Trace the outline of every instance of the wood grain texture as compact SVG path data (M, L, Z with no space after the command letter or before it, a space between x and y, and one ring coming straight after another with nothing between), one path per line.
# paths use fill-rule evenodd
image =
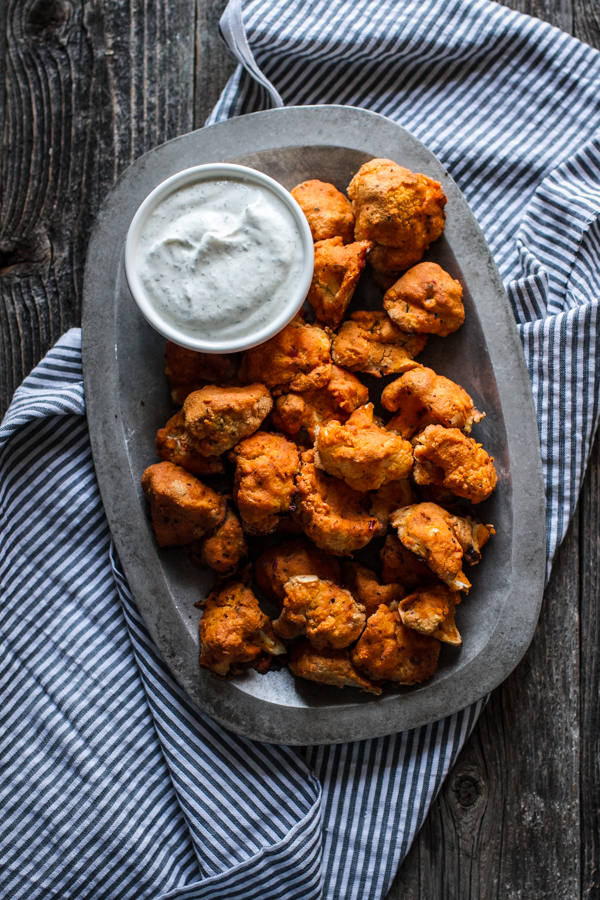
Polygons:
M0 217L0 401L2 413L17 385L61 334L79 321L85 253L94 217L106 193L123 169L146 150L193 127L195 0L126 0L87 0L79 5L70 0L7 0L5 88Z
M201 128L218 100L221 92L236 67L236 61L219 34L218 27L220 19L228 0L199 0L198 5L196 35L196 73L194 115L195 128Z

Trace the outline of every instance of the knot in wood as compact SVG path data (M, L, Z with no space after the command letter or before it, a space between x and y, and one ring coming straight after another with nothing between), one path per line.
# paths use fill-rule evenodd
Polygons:
M70 11L68 0L34 0L25 19L24 29L25 37L43 39L61 30L69 17Z
M467 808L473 806L481 794L481 787L478 781L475 777L468 775L463 775L456 780L454 790L457 801L462 807Z

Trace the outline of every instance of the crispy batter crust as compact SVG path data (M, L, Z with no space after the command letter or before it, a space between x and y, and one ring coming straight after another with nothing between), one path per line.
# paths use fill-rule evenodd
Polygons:
M382 394L381 401L384 408L397 414L387 425L388 429L397 431L409 440L419 430L431 424L439 424L449 428L458 428L469 434L473 424L480 422L484 415L475 409L472 398L463 388L443 376L438 375L430 368L418 366L387 385Z
M433 587L414 592L399 602L398 610L402 621L405 626L423 634L431 635L441 641L458 645L463 643L454 621L455 609L460 600L460 594L452 591L445 585L438 585Z
M356 561L344 561L342 570L343 576L342 585L350 591L356 600L364 606L367 618L374 614L382 603L387 606L394 602L398 602L405 592L400 584L382 584L374 572Z
M223 464L219 456L206 456L196 450L189 440L185 425L183 411L179 410L166 424L165 427L158 431L156 437L156 447L157 455L164 461L168 461L183 467L193 474L201 475L220 474L224 472Z
M367 624L356 646L350 653L352 663L374 681L383 681L387 680L403 684L419 683L431 677L436 670L440 649L440 643L432 637L420 634L404 626L397 611L393 611L382 604L375 613L368 619Z
M373 404L368 404L355 411L344 425L334 421L319 428L315 443L315 463L330 474L342 479L351 487L359 491L377 490L384 484L406 478L412 469L413 455L411 444L400 436L379 427L373 420Z
M330 337L321 329L314 326L306 325L301 317L297 316L291 323L271 339L260 345L247 351L243 357L239 375L241 381L245 383L262 382L277 396L287 391L307 391L319 389L327 385L331 376Z
M296 435L302 429L306 429L312 441L319 426L333 420L342 422L346 421L351 413L360 406L368 402L369 397L368 390L353 374L333 364L331 377L327 385L319 390L284 394L276 399L272 415L272 420L275 427L291 435Z
M403 546L396 534L389 534L380 553L382 565L382 578L385 583L399 583L407 591L413 591L417 588L438 584L439 580L420 557Z
M315 242L339 236L345 244L352 242L354 238L354 215L351 203L334 185L317 180L309 180L298 185L290 191L305 214Z
M206 486L191 474L181 467L168 462L161 462L147 468L142 477L142 486L151 506L152 523L157 542L161 547L185 545L199 539L218 526L226 516L226 502L219 494Z
M279 517L289 512L295 489L295 479L300 467L298 450L295 444L280 435L259 431L236 446L229 454L231 461L236 463L234 490L234 500L238 507L245 530L253 534L269 534L277 528Z
M299 575L314 575L320 578L337 584L341 584L341 568L337 559L320 550L305 538L286 540L260 553L255 563L255 574L256 582L267 598L282 606L285 594L284 585L293 577Z
M240 358L235 354L206 354L182 347L168 340L165 347L165 354L166 374L169 379L172 389L172 400L180 406L191 392L199 389L206 383L226 383L236 378Z
M457 330L464 321L465 313L462 299L463 293L462 286L438 265L432 262L423 262L410 269L384 295L384 308L392 319L399 327L408 332L431 333L445 336Z
M411 335L400 330L383 311L363 311L352 313L349 321L344 322L333 341L332 354L334 362L351 370L373 375L376 377L405 372L417 366L413 359L423 350L427 339L425 335Z
M347 649L327 649L317 650L307 641L299 641L290 652L289 667L294 675L311 681L341 688L346 687L355 687L372 694L378 695L382 694L382 689L363 676L352 666Z
M491 458L482 446L456 428L446 428L436 425L430 425L418 434L413 441L414 445L415 464L413 476L418 485L432 484L447 488L457 495L470 500L476 504L488 498L496 487L497 475Z
M193 562L203 567L209 566L223 576L231 574L237 569L241 560L247 555L248 549L240 520L233 510L228 509L225 519L214 532L202 541L190 547L190 556Z
M279 617L273 624L274 631L283 639L292 639L302 635L307 637L316 649L330 648L337 649L346 647L358 639L366 622L364 606L356 601L350 592L327 580L321 579L313 575L301 575L292 577L284 586L285 595L283 608Z
M314 467L314 449L301 454L301 470L296 481L297 490L295 519L300 522L306 534L319 548L338 556L350 555L354 551L367 545L378 530L378 520L367 512L368 495L354 490L339 479L329 476Z
M273 401L267 388L261 383L255 383L245 387L222 387L211 385L189 395L183 404L183 415L187 439L197 451L207 456L219 455L234 447L237 443L255 432L272 409Z
M370 241L362 241L344 245L341 236L317 242L315 248L314 274L307 298L315 311L317 318L320 322L335 328L339 325L350 303L362 271L365 267L367 254L373 245Z

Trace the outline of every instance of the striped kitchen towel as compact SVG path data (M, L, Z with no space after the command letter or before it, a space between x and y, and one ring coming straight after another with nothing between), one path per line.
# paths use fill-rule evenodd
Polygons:
M354 744L300 749L257 744L226 732L192 706L166 670L141 621L114 553L95 478L85 418L79 331L71 330L19 388L0 431L0 582L2 590L0 693L0 897L132 900L173 898L239 900L375 900L385 894L431 802L478 715L482 703L438 723L403 734ZM210 121L278 104L336 102L366 107L394 118L422 139L442 160L465 193L486 234L504 278L522 337L538 413L547 491L549 564L563 535L576 500L598 416L596 315L600 290L600 144L594 137L600 109L600 55L555 29L482 0L439 0L415 3L356 0L233 0L224 16L223 31L240 62Z

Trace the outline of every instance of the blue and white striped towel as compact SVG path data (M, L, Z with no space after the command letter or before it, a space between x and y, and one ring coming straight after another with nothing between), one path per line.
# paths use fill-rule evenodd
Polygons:
M123 900L182 898L237 900L375 900L383 895L483 704L414 732L353 744L302 749L260 745L227 733L187 702L152 646L115 559L96 484L84 414L79 332L73 329L58 344L20 387L0 431L1 603L0 810L0 895L16 899ZM241 61L210 121L278 104L347 103L384 113L410 129L440 157L464 191L488 238L507 286L522 337L537 407L547 491L549 565L575 505L598 418L597 313L600 290L600 142L600 55L553 28L482 0L387 1L383 0L253 0L242 7L234 0L224 17L223 30Z

